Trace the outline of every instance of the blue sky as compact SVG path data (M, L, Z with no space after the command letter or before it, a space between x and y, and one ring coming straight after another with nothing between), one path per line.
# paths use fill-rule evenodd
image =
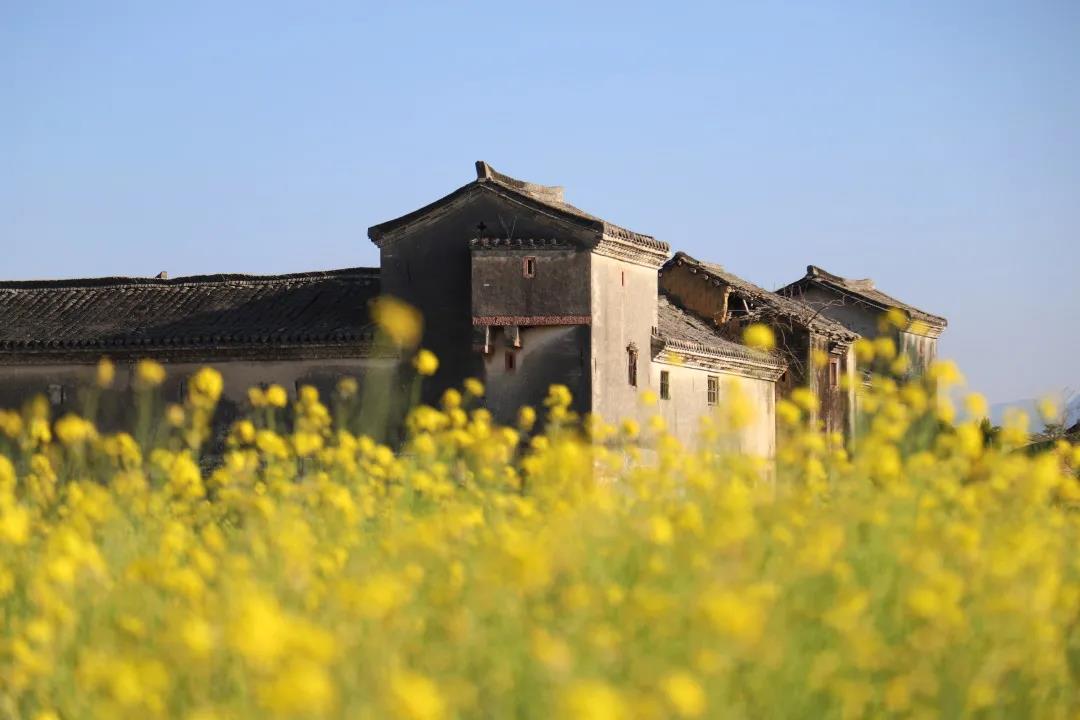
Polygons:
M517 177L566 187L570 202L773 288L795 279L813 262L841 275L873 277L881 288L951 320L941 347L994 402L1080 384L1080 4L1074 0L998 2L508 3L97 3L0 0L0 277L11 278L237 271L260 273L378 264L365 228L415 208L471 180L476 158Z

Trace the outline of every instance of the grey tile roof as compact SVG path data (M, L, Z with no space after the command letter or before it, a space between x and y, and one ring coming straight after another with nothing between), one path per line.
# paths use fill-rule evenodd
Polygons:
M852 342L859 336L840 323L825 316L805 303L762 288L728 271L722 265L700 261L680 251L671 258L665 267L676 264L684 264L718 281L729 285L736 291L757 302L758 306L751 314L752 318L757 317L766 322L772 316L779 316L796 322L812 331L841 341Z
M105 278L72 280L0 282L0 353L91 352L141 351L170 348L302 345L354 345L369 341L372 335L367 306L380 290L378 269L353 268L341 270L272 276L214 275L174 278Z
M816 283L862 299L883 309L898 308L908 313L912 318L940 328L947 326L947 320L943 317L932 314L897 299L876 288L872 279L849 279L828 272L818 266L808 265L806 277L783 288L781 292L789 292L805 283Z
M369 228L369 237L378 244L384 234L410 223L458 197L479 187L484 187L524 199L554 212L568 219L587 226L605 234L631 243L649 251L667 253L671 249L668 244L651 236L626 229L588 213L566 202L563 188L559 186L547 186L520 180L498 172L485 161L476 161L477 179L444 197L405 215Z
M658 334L662 340L675 341L692 348L696 347L705 352L717 355L760 364L772 368L783 368L783 363L771 353L750 348L723 337L717 329L701 318L679 306L666 295L659 295L658 300Z

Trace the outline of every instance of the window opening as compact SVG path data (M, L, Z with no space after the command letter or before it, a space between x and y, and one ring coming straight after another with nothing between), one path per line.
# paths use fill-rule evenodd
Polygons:
M535 277L536 271L536 258L532 256L524 257L523 266L523 276L526 278L531 278Z
M707 378L707 402L710 406L718 404L719 392L719 380L718 376L709 375Z
M48 387L48 391L49 401L51 405L56 406L62 405L65 401L65 391L63 386L59 384L50 384Z
M660 374L660 398L666 400L670 398L670 390L669 371L663 369Z

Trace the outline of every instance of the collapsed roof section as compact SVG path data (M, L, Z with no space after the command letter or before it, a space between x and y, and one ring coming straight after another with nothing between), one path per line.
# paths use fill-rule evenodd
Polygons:
M653 334L653 356L662 362L666 360L678 364L688 364L696 367L773 380L777 379L786 367L783 361L775 354L747 347L723 337L717 328L681 307L666 295L659 295L658 300L658 325Z
M685 266L691 273L698 274L706 281L731 288L745 303L745 317L750 320L770 321L780 317L841 344L850 344L859 338L858 334L806 304L760 287L728 271L719 264L703 262L680 251L669 260L665 267Z

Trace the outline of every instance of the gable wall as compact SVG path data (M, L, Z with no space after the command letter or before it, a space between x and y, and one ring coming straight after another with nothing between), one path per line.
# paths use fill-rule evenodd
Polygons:
M592 410L611 423L628 418L641 419L644 415L640 399L641 392L650 389L657 392L650 370L652 328L657 325L657 269L593 253L591 257L591 290L592 322L591 330L592 392ZM637 387L630 386L628 374L628 346L631 342L637 347Z
M872 339L879 335L878 321L883 312L877 308L859 301L852 297L815 285L809 285L805 289L795 291L791 296L808 304L823 315L836 321L864 337Z
M723 307L723 296L726 285L717 286L705 279L705 275L701 273L692 273L686 265L675 265L665 269L659 278L659 287L677 300L680 305L705 319L720 320Z
M564 221L543 214L482 187L477 187L444 207L400 230L385 242L381 252L383 292L401 298L420 309L425 319L423 345L436 353L440 361L438 373L425 384L423 400L434 403L445 388L458 386L467 377L483 377L484 358L473 349L471 239L485 236L578 239L582 232Z

